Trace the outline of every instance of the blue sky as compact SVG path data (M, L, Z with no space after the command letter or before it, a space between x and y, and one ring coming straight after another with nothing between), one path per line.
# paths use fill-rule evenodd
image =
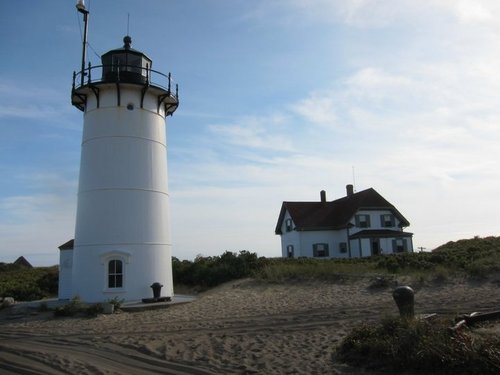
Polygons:
M89 60L99 65L99 55L121 46L129 15L133 47L152 57L154 70L171 73L180 87L181 106L167 122L169 178L173 256L184 259L246 249L264 256L280 256L280 240L273 232L282 201L319 200L319 191L325 189L329 200L345 196L345 185L354 182L357 191L372 187L395 205L412 224L407 230L414 233L414 246L431 249L450 240L500 234L500 151L500 4L496 1L464 0L368 0L346 1L324 0L198 0L168 1L94 0L85 2L90 9ZM73 1L3 1L0 17L1 66L0 75L0 261L9 262L23 255L36 266L58 263L58 246L73 237L83 114L70 104L72 72L80 67L82 26Z

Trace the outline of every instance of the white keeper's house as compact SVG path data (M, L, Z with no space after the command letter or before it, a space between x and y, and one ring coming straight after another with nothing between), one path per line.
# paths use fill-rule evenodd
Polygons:
M412 234L403 230L410 225L408 220L390 203L372 188L355 193L352 185L346 185L347 196L333 201L327 201L325 191L320 192L320 201L312 202L283 202L275 231L276 235L281 235L282 257L291 257L339 258L364 257L375 255L405 252L413 252Z

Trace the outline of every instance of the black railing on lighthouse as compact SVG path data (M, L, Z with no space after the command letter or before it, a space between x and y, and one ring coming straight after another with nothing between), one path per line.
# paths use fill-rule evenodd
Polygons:
M87 69L80 72L74 72L72 88L75 90L88 85L100 83L110 83L114 82L127 83L140 83L158 87L168 91L173 97L178 98L178 84L175 84L175 92L172 92L173 81L170 73L166 74L160 72L146 67L131 65L105 65L91 66L90 62ZM114 74L116 78L108 78L102 75L102 69L106 68ZM101 78L92 80L93 71L95 73L97 69L100 69L100 73ZM141 80L130 79L130 73L131 73L141 78Z
M118 105L120 105L120 92L119 85L123 83L139 84L143 86L141 98L141 107L142 109L145 92L150 88L162 89L165 93L158 96L158 110L161 104L165 104L166 98L172 98L175 102L175 106L169 105L168 107L173 109L177 108L179 101L179 95L178 84L175 84L175 91L171 91L174 85L171 73L165 74L149 68L148 63L145 67L134 65L117 64L113 65L102 65L92 66L89 61L87 68L79 72L73 72L72 92L73 104L83 111L86 100L86 95L79 92L81 88L90 88L96 96L97 100L97 106L99 106L99 85L109 83L113 83L117 84L118 92ZM174 112L172 111L165 111L170 115ZM92 79L97 76L101 78Z

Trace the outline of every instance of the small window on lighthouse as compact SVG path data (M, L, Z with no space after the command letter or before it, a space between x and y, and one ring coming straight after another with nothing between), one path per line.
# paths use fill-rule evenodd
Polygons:
M123 264L121 260L110 260L108 264L108 288L122 288L123 286Z

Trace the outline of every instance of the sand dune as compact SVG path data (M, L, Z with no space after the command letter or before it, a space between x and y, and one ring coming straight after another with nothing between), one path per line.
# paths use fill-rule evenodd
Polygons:
M375 321L386 315L397 315L397 309L392 299L391 288L369 289L370 279L363 279L346 283L311 282L304 284L268 284L248 279L229 283L199 295L198 299L188 304L171 306L166 309L99 316L95 318L52 318L49 312L9 319L9 313L4 310L0 315L0 368L3 373L30 374L58 374L62 373L95 374L202 374L206 373L223 374L331 374L360 373L359 369L354 369L336 362L333 355L335 346L358 323ZM417 287L416 300L416 313L466 313L500 308L500 291L497 282L470 283L463 281Z

